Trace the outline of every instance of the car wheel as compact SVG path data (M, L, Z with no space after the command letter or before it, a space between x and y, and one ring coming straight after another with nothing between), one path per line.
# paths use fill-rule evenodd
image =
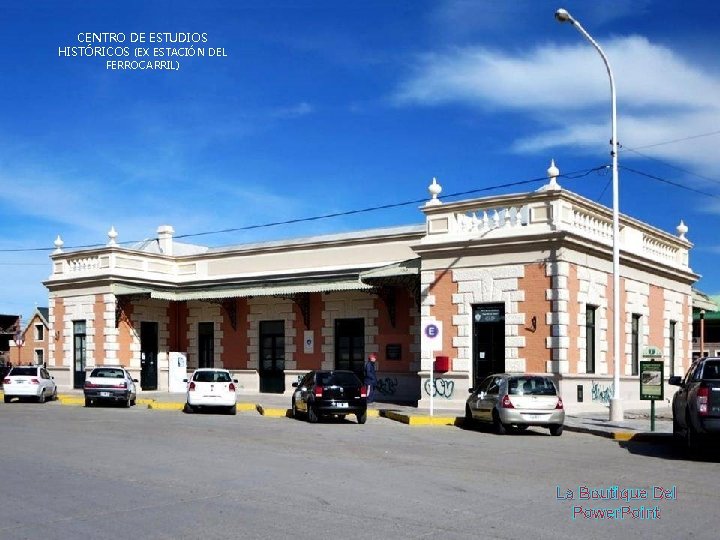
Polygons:
M44 403L46 400L45 392L46 391L42 390L40 395L38 396L37 401L39 403Z
M367 419L367 410L366 410L361 413L356 414L357 418L357 423L360 424L365 424Z
M236 415L237 413L237 407L238 406L234 405L228 408L228 414L232 415Z
M90 407L92 406L92 402L90 398L85 398L85 407Z
M58 398L57 393L57 389L56 387L53 391L52 397L52 401L56 401Z
M471 428L475 426L475 419L473 418L471 410L468 404L467 403L465 409L464 426L467 428Z
M699 448L698 434L693 427L691 421L688 416L686 419L686 446L688 451L691 455L696 453Z
M562 435L563 430L563 426L564 425L561 424L557 425L551 425L549 429L550 429L550 434L553 436L558 436Z
M499 415L496 410L493 410L493 426L496 434L501 435L505 435L507 432L507 428L500 419Z
M188 403L185 403L185 405L183 411L188 414L190 414L194 412L194 410L192 406Z
M11 399L11 397L6 395L4 397L4 403L10 403Z
M124 407L126 408L130 408L131 406L132 401L130 396L128 396L126 400L123 403Z
M291 409L292 413L292 417L295 419L297 419L299 418L299 414L296 403L295 399L293 397Z
M319 417L317 413L312 405L308 405L307 412L307 421L310 423L317 423L319 419Z
M675 417L673 417L673 442L678 446L682 446L684 440L683 433L681 427L679 423Z

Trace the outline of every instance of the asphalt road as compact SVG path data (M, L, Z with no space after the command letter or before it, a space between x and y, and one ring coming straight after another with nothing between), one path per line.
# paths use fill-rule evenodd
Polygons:
M717 538L717 509L720 505L720 462L687 460L672 449L648 444L625 444L590 435L570 433L551 438L545 429L507 436L451 427L409 426L381 418L370 418L363 427L350 420L312 425L287 418L267 418L251 412L230 416L141 409L67 407L56 404L0 404L0 537L4 539L160 539L291 538L295 539L414 538L553 538ZM579 509L620 508L615 519L585 517ZM631 493L640 499L625 501L623 489L648 491ZM600 495L615 496L611 486L619 486L616 500L601 500ZM601 489L582 500L585 487Z

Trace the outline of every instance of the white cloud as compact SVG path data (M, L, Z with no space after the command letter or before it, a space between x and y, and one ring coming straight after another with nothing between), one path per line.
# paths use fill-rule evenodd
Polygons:
M400 85L394 96L395 103L402 105L434 105L458 103L486 110L501 109L523 112L545 127L534 136L516 140L513 149L519 152L541 152L553 147L566 146L584 147L606 143L609 139L609 80L601 58L593 48L578 36L579 44L571 46L542 45L527 53L515 54L482 47L456 48L448 52L427 54L419 58L414 73ZM720 75L706 72L666 47L653 44L641 36L608 39L604 49L611 63L616 83L618 104L618 140L627 147L637 147L713 131L720 125ZM679 144L657 147L648 152L656 156L680 160L705 170L719 167L712 153L708 153L712 140L696 140L691 144Z
M272 111L271 116L275 118L284 119L291 119L301 117L310 114L314 111L314 107L308 103L304 101L289 107L279 108Z

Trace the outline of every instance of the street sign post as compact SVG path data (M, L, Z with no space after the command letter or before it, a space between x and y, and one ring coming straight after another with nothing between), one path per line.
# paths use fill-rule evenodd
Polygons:
M655 432L655 400L664 400L664 363L662 359L662 353L660 349L656 347L646 347L643 353L643 358L649 358L650 360L640 362L639 371L640 400L651 400L651 431Z

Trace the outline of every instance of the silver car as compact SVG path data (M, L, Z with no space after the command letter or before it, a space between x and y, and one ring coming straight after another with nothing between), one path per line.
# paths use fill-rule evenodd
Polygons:
M562 435L565 413L562 400L551 377L541 374L503 373L491 375L484 379L478 387L469 389L471 394L466 402L465 419L466 425L470 426L478 422L491 423L498 434L505 434L510 427L523 430L530 426L540 426L549 428L551 435L556 436Z

